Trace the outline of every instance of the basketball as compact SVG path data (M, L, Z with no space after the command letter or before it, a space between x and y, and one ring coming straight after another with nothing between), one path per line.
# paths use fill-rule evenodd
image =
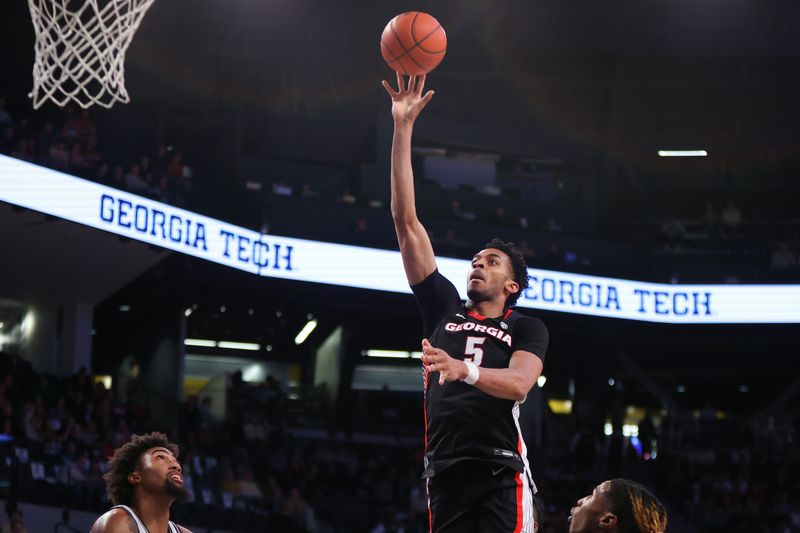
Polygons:
M391 68L400 74L417 76L428 73L437 67L445 56L447 41L445 31L439 22L429 14L415 11L399 14L388 22L381 36L381 52L384 59Z

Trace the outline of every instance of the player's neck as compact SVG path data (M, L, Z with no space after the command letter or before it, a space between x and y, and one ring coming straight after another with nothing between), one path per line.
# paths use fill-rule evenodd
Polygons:
M141 496L135 500L135 510L140 519L150 533L162 533L168 531L169 513L171 504L173 499L165 495L148 495L143 497Z
M466 306L469 310L482 316L489 318L495 318L502 317L506 311L504 302L496 301L484 301L476 302L468 299Z

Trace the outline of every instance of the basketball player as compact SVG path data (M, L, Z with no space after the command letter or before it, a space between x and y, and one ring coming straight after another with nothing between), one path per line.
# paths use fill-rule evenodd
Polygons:
M572 508L569 518L570 524L569 533L664 533L667 525L667 514L661 503L645 487L627 479L612 479L602 483L593 490L592 494L578 500L576 507Z
M422 314L424 326L423 359L425 366L425 471L429 500L429 526L433 532L528 533L533 532L533 483L518 422L519 407L541 373L549 334L541 321L510 310L528 283L525 261L513 244L496 239L474 255L467 281L468 302L463 304L454 285L438 272L430 239L416 215L411 157L411 139L414 122L433 95L432 90L423 95L425 76L404 80L399 74L397 91L386 80L382 83L391 97L394 126L391 178L391 207L404 268Z
M182 470L177 458L178 450L177 446L169 442L165 434L155 432L139 436L135 434L130 441L115 451L109 463L109 470L104 476L107 493L114 506L94 523L90 533L190 533L187 529L177 525L169 520L170 507L173 501L183 499L188 495L183 485Z

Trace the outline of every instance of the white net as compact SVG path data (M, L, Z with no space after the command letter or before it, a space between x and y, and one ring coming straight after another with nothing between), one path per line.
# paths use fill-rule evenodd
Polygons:
M130 101L125 87L124 70L125 53L144 15L154 0L28 0L35 31L35 60L33 72L33 89L30 95L34 108L38 108L49 99L61 107L72 101L84 108L94 105L110 108L117 101L125 103Z

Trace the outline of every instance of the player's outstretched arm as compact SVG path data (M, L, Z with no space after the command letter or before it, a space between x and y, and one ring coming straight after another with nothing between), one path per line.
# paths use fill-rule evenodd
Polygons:
M391 159L391 208L404 267L409 283L415 285L427 278L436 268L435 257L430 240L425 229L418 219L415 205L414 182L411 159L411 141L414 122L433 95L433 91L422 94L426 76L408 78L407 83L399 73L397 79L398 86L396 91L385 79L382 83L392 100L392 114L394 121L394 132Z

